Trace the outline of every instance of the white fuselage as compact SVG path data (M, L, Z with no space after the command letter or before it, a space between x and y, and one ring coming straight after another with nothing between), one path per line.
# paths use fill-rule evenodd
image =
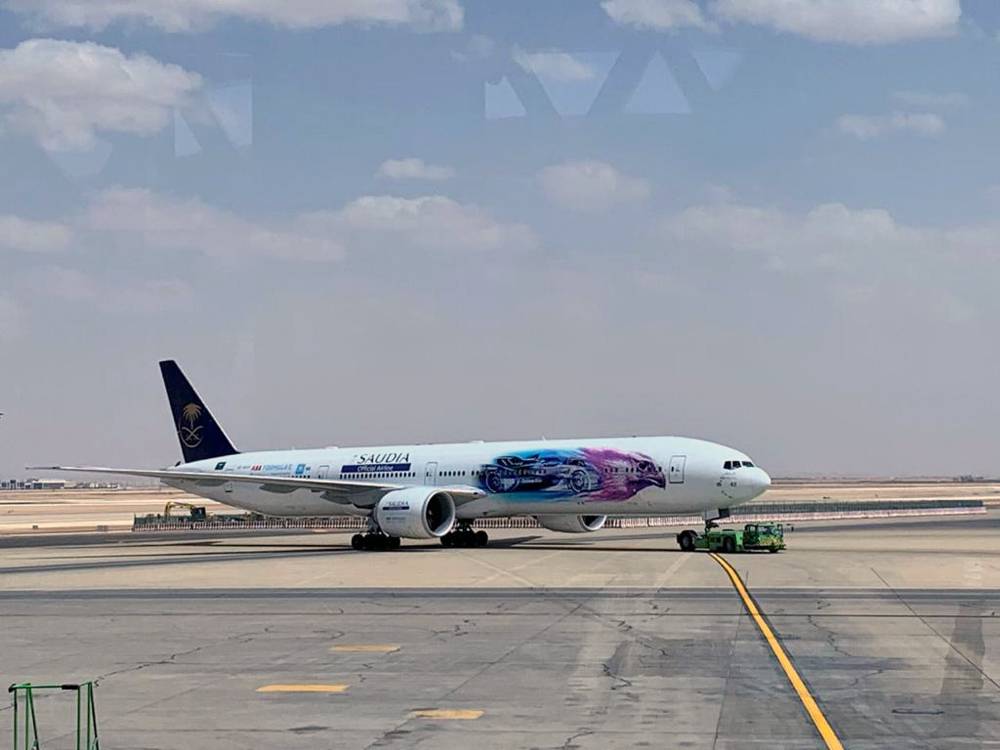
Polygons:
M771 483L768 475L740 451L707 441L678 437L639 437L627 438L460 443L248 452L179 465L176 470L206 472L222 478L227 474L342 480L383 486L474 487L485 493L456 507L457 518L467 520L489 516L557 514L633 516L698 513L745 503L763 493ZM221 482L213 487L169 478L167 484L229 505L275 516L365 515L371 511L325 497L323 493L308 489L273 488L237 482Z

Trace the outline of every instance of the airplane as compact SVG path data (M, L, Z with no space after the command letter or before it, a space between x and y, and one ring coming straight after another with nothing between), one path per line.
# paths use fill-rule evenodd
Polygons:
M472 522L481 518L532 516L547 530L582 534L601 530L608 516L651 516L701 514L706 524L729 515L729 508L760 496L770 485L770 476L741 451L708 441L681 437L642 437L450 443L242 452L238 451L173 359L159 363L183 459L172 468L156 470L86 466L53 466L28 468L157 478L167 485L217 502L271 516L359 516L367 519L367 530L352 537L354 550L396 549L401 539L438 540L444 547L480 547L489 543L486 531L472 529Z

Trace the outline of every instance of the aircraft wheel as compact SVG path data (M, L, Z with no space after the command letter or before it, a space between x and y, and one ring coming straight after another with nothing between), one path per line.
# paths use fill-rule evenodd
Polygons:
M351 544L352 548L356 550L360 550L364 549L364 537L360 534L354 534L351 539Z
M488 544L489 538L488 534L485 530L480 530L475 533L475 538L476 546L480 547L484 547Z
M451 532L448 532L440 538L441 545L445 547L449 547L453 546L453 537Z
M695 547L694 535L690 531L685 531L678 535L678 542L681 550L685 552L690 552L694 551Z
M733 553L735 550L735 540L731 537L727 537L723 539L722 548L723 552L729 553Z

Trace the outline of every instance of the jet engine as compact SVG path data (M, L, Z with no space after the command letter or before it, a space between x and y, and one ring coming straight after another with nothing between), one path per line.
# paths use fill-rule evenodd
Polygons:
M388 536L416 539L440 538L452 530L455 520L455 506L452 496L446 492L426 487L412 487L387 492L374 508L374 517L381 530Z
M536 519L541 526L549 530L567 533L582 533L598 531L604 526L608 516L600 515L537 515Z

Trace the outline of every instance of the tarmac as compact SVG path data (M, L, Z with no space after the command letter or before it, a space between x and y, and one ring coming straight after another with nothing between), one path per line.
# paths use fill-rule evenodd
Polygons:
M126 534L29 535L0 537L0 681L64 682L96 678L102 748L636 748L831 748L722 565L707 554L678 552L671 529L638 529L567 535L531 530L494 531L490 548L449 550L430 542L405 541L400 551L369 553L350 551L347 533L138 537ZM1000 518L992 511L978 517L797 523L784 553L726 556L839 743L848 748L983 748L1000 746ZM67 748L72 715L66 695L39 699L42 738ZM11 710L0 710L0 732L10 732Z

